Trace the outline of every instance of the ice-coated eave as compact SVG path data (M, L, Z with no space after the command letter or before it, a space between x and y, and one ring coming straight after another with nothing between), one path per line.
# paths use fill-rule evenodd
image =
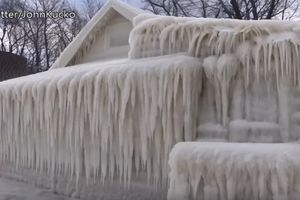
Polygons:
M292 22L271 20L253 21L247 21L228 19L211 19L162 16L153 16L145 14L137 16L134 20L134 29L130 32L129 42L130 46L129 57L130 59L145 57L150 57L185 52L192 56L204 59L213 56L226 59L230 57L234 58L241 67L245 69L245 80L249 83L249 74L252 69L257 79L262 78L275 77L278 85L279 79L286 78L295 85L300 85L300 69L299 65L300 41L300 22Z
M137 15L146 12L140 9L129 5L118 0L109 0L95 15L83 28L79 33L60 55L51 67L50 70L67 66L68 64L71 60L85 43L85 42L93 33L94 28L100 29L103 24L101 24L101 22L107 20L105 17L109 12L110 10L114 10L124 17L130 21L133 21L133 18L137 16Z
M131 32L129 39L130 49L129 54L129 58L133 58L148 57L179 52L188 52L191 56L204 57L211 55L220 55L226 53L233 53L238 47L238 45L242 45L246 42L251 42L252 46L263 43L268 39L278 42L290 39L291 33L296 35L297 42L299 41L300 31L300 23L296 22L272 20L249 21L230 19L193 18L187 17L179 17L161 16L146 14L141 14L134 18L134 28ZM280 33L279 36L275 34ZM263 39L257 41L257 39Z

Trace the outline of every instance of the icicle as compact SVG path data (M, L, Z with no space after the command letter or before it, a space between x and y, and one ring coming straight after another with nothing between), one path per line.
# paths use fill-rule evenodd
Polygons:
M214 87L215 93L215 97L217 114L217 118L218 122L222 122L223 126L227 126L228 106L229 106L228 101L229 96L228 95L230 84L231 79L236 75L238 68L239 62L235 55L227 54L223 54L220 58L213 56L204 59L203 65L206 76L211 83Z
M118 178L128 185L136 173L148 173L149 181L158 184L166 184L168 167L167 160L169 152L176 142L193 139L196 131L197 112L195 110L201 90L194 90L199 86L202 74L201 62L197 59L181 55L167 56L155 61L146 59L127 61L125 63L89 64L54 70L19 79L0 82L0 136L4 151L0 152L1 163L8 159L18 167L30 167L40 172L46 171L54 182L62 175L75 179L78 186L83 178L89 185L96 179L106 180ZM174 123L178 130L174 131Z

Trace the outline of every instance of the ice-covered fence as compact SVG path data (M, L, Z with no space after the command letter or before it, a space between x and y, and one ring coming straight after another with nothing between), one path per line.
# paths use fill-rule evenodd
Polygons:
M83 176L91 183L95 177L104 179L117 177L126 182L131 180L138 172L146 173L149 180L157 182L167 178L167 162L169 151L177 141L194 140L197 124L197 107L201 89L202 68L198 59L181 55L175 55L152 59L128 60L123 62L117 61L113 63L93 63L54 70L21 78L0 82L0 159L2 163L14 163L17 168L28 167L40 171L47 171L52 177L61 175L79 178Z
M299 159L300 147L299 142L291 143L256 144L246 143L224 143L202 142L183 142L175 145L170 154L169 164L171 168L170 177L170 186L168 194L168 200L194 200L198 199L205 200L266 200L272 199L277 200L295 200L299 199L300 191L300 167L300 157Z

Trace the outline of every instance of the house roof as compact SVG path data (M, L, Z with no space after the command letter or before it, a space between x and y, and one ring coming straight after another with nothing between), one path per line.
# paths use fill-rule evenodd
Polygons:
M94 28L99 29L103 26L105 26L105 20L106 22L110 11L115 11L130 21L132 21L134 17L142 13L146 12L142 10L129 5L118 0L109 0L95 15L83 28L67 47L64 50L57 59L51 67L50 70L67 66L69 63L79 51L81 49L89 45L86 40L89 40L91 34L93 34Z

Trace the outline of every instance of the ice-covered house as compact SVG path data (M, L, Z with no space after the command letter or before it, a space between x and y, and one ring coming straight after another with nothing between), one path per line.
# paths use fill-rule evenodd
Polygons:
M96 14L80 32L61 54L54 64L52 65L51 69L83 63L99 61L105 61L115 59L128 58L129 45L128 40L129 34L133 27L132 22L134 17L135 17L139 14L145 13L145 11L139 9L117 0L109 0Z
M201 199L208 200L274 199L291 200L298 199L300 192L300 177L299 140L300 31L298 22L266 21L243 21L224 19L177 18L144 14L119 2L111 1L99 12L60 56L50 71L0 83L0 173L50 187L57 192L92 199L187 200ZM128 28L126 37L119 37L110 32L124 26ZM111 12L103 28L99 28L102 17ZM129 47L123 47L129 32ZM111 34L97 34L98 30L107 31ZM132 14L127 19L125 10ZM133 28L127 23L133 19Z

